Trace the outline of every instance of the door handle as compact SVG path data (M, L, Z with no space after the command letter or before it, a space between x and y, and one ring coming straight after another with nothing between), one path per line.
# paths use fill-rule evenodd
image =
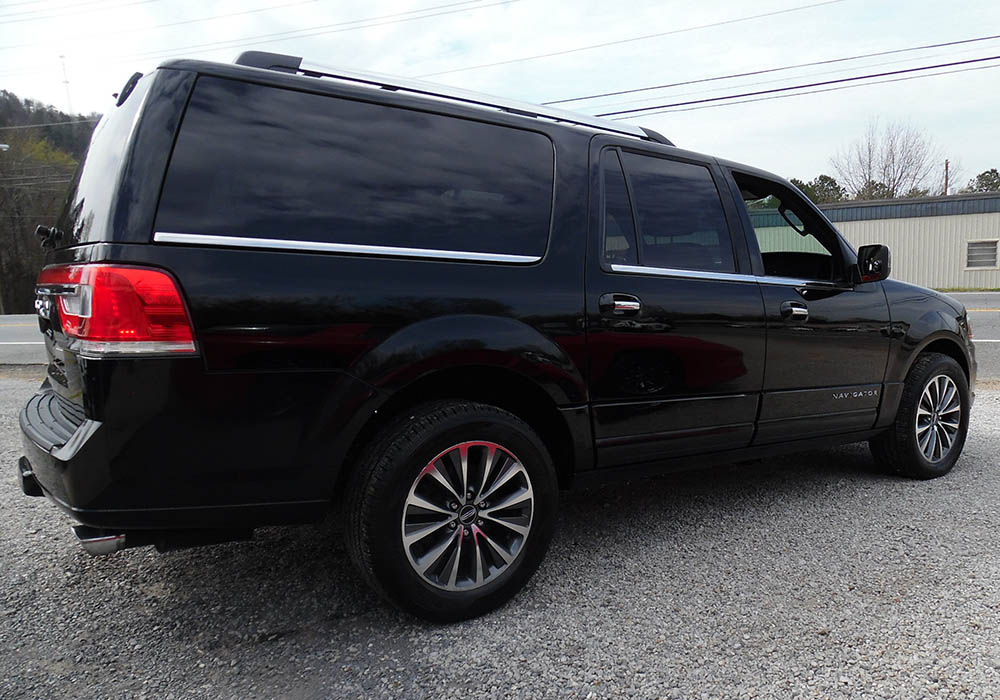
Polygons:
M618 316L635 316L640 313L642 305L640 299L634 295L621 293L608 293L602 295L599 300L599 307L602 314Z
M804 303L796 301L786 301L781 303L780 308L782 318L794 321L799 321L803 322L808 320L809 316L808 308Z

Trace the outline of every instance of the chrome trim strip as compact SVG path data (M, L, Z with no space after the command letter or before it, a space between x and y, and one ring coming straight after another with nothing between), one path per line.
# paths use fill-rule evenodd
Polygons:
M598 404L594 404L594 408L599 408L619 406L649 405L666 404L685 402L710 400L733 399L746 398L751 395L746 393L739 394L694 396L676 398L657 398L632 401L627 400L603 402Z
M756 282L759 278L754 276L735 273L718 273L714 272L653 267L629 265L612 264L611 269L615 272L619 272L650 275L656 276L740 282Z
M153 236L153 240L158 243L180 243L188 245L215 246L225 248L269 248L273 250L298 250L321 253L351 253L361 255L378 255L389 257L422 258L452 260L466 260L478 262L535 263L542 259L540 255L509 255L502 253L483 253L461 250L436 250L432 248L398 248L393 246L373 245L361 245L354 243L327 243L320 241L285 240L278 238L249 238L241 236L219 236L201 233L172 233L158 230Z
M817 280L809 280L781 277L760 276L735 273L728 273L642 266L615 264L610 264L612 271L619 272L641 274L666 277L741 282L756 282L761 284L785 286L802 286L821 287L825 289L852 289L831 281Z
M779 277L760 276L756 279L762 284L781 286L802 286L821 287L825 289L836 289L838 288L851 289L851 287L844 287L832 281L820 280L810 280L793 278Z
M407 257L427 259L439 259L484 262L517 263L538 263L542 256L513 255L482 252L459 251L322 242L318 241L273 239L172 232L155 232L154 241L158 243L171 243L206 246L245 248L260 248L297 251L341 253L395 257Z
M80 290L80 285L74 284L40 284L35 287L36 294L52 296L70 296L78 294Z

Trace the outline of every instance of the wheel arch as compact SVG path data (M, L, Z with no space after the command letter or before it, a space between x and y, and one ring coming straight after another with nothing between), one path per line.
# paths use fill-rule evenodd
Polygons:
M352 441L334 485L334 494L341 493L364 447L388 424L406 410L425 402L444 399L469 400L492 405L510 412L525 421L539 436L550 452L560 487L567 489L576 470L589 468L593 458L589 414L585 406L559 407L547 390L527 377L509 369L495 366L469 365L438 370L426 374L391 393L374 410Z
M903 381L908 376L914 364L921 355L927 353L939 353L953 358L962 368L967 378L971 383L971 364L969 355L960 342L959 338L951 332L942 331L927 338L910 354L903 375Z

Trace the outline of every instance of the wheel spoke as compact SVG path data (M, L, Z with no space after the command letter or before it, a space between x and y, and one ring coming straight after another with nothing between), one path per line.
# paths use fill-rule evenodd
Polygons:
M425 468L424 473L430 476L440 484L458 501L462 500L458 493L443 472L438 468L439 460L435 460Z
M514 560L515 555L507 550L497 542L492 539L481 530L478 530L484 542L504 560L505 564L509 564Z
M938 442L942 456L947 452L950 447L950 438L945 430L942 426L938 425L936 429L938 433Z
M450 516L453 515L451 511L435 504L423 497L415 493L411 493L406 502L406 506L414 506L433 512Z
M926 455L927 459L934 460L934 448L937 443L937 431L931 430L927 430L927 445L924 449L924 455Z
M942 413L951 403L957 392L957 388L949 381L948 385L945 388L944 396L940 401L938 407L939 413Z
M489 507L480 511L482 514L486 515L509 508L513 506L532 499L533 495L530 488L513 493L500 502L495 504L489 504Z
M919 442L919 447L921 451L926 457L930 458L930 456L928 448L930 444L931 437L932 431L928 430L922 436L918 438Z
M458 529L458 543L453 554L452 563L448 581L448 586L454 588L456 585L461 559L462 550L465 537L462 530Z
M431 567L440 560L441 557L455 541L462 531L458 529L436 547L428 552L417 563L418 569L421 574L426 574Z
M495 523L510 530L522 536L527 535L529 528L525 526L520 525L510 522L504 518L482 512L481 515L484 521Z
M404 542L408 547L433 533L436 532L448 524L452 520L449 518L428 524L416 530L409 533L404 533Z
M488 482L489 477L494 465L497 453L496 446L490 445L487 450L480 481L476 490L474 501L478 503L483 497L483 490Z
M482 535L480 530L475 526L473 529L473 535L475 546L475 576L474 583L477 587L482 584L484 579L483 568L484 563L482 553L482 546L480 542Z
M508 467L497 479L486 492L482 494L482 498L486 499L490 497L517 475L524 473L523 466L516 462L512 462Z

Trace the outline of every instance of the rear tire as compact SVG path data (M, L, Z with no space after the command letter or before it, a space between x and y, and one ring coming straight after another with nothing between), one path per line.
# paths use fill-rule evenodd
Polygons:
M886 432L870 440L869 445L876 462L888 471L916 479L931 479L945 475L951 470L961 454L967 436L970 402L968 383L962 367L951 357L937 353L926 353L919 356L907 376L901 400L894 423Z
M521 589L542 561L553 532L557 502L557 481L549 453L534 431L518 417L493 406L463 401L444 401L420 405L406 412L381 431L357 463L348 489L345 530L348 551L363 577L385 599L402 610L432 622L450 622L479 616L504 604Z

